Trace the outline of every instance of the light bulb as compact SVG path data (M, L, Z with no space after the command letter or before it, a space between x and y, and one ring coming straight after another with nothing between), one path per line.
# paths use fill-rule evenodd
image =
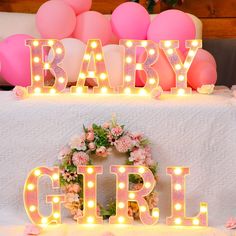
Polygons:
M35 81L40 81L40 79L41 79L39 75L36 75L34 78Z
M180 168L175 168L174 170L174 174L177 175L183 174L182 173L182 169Z
M184 81L185 77L183 75L179 75L178 78L179 81Z
M84 59L88 61L89 59L90 61L90 55L89 54L85 54L84 57Z
M149 182L147 182L144 184L145 188L150 188L151 187L151 183Z
M118 219L119 224L120 223L124 223L124 217L120 216Z
M103 94L107 93L107 88L106 87L102 87L101 90L101 91Z
M36 39L34 42L33 40L33 46L37 47L38 45L39 47L39 43Z
M40 176L41 173L42 172L38 169L34 171L35 176Z
M119 171L120 173L124 173L126 171L125 167L121 166L120 168L119 166Z
M175 67L176 70L180 70L181 69L181 65L180 64L176 64Z
M54 45L54 41L53 40L49 40L48 43L49 46L53 46Z
M34 212L36 210L36 206L32 205L29 207L29 211L32 212Z
M131 93L131 89L129 88L125 88L124 92L126 93L124 94L130 94Z
M143 167L140 167L138 170L139 173L142 174L146 171L145 170Z
M83 88L82 87L78 87L77 86L76 91L77 94L81 94L83 92Z
M130 199L134 199L135 198L135 194L134 193L130 193L129 196Z
M176 204L175 205L175 210L179 211L180 210L182 209L182 205L178 203Z
M53 200L54 203L58 203L60 199L58 197L54 197Z
M56 51L57 54L62 54L63 51L62 48L57 48Z
M120 189L124 189L125 187L125 185L122 181L120 184L119 182L119 187Z
M57 219L60 217L60 213L56 212L53 214L53 216L56 220Z
M97 54L96 56L96 60L101 61L102 59L102 55L101 54Z
M34 89L34 92L37 94L41 93L41 88L38 87Z
M149 55L154 55L155 54L155 50L154 49L150 49L149 51Z
M156 218L159 218L159 211L157 210L153 210L152 212L152 216Z
M128 74L125 78L125 79L126 82L130 82L131 80L131 76L128 76Z
M105 80L107 77L106 73L101 73L100 75L100 79Z
M198 219L193 219L193 225L199 225L199 223L200 223Z
M58 79L59 83L63 84L65 81L66 80L62 77L61 77Z
M55 175L54 173L52 177L53 179L54 180L58 180L59 178L59 176L56 172Z
M90 208L94 207L94 201L88 201L88 207Z
M48 220L47 218L42 218L41 221L42 224L47 224Z
M97 48L98 45L97 42L93 41L91 44L91 46L93 49Z
M179 184L175 184L175 187L174 187L176 191L180 191L182 188L183 187Z
M164 46L167 48L171 46L172 45L171 41L165 41Z
M87 184L88 187L90 188L94 187L94 183L91 181L90 180Z
M149 79L149 84L153 85L154 83L155 85L156 81L154 78L150 78L152 79Z
M92 167L88 167L90 168L87 168L87 173L92 174L94 171Z
M28 184L27 189L30 191L34 190L35 187L34 184Z
M182 221L180 218L176 218L175 220L175 224L178 225L179 225L183 222Z
M145 212L147 210L146 206L140 206L140 212Z
M35 63L39 63L40 59L39 57L34 57L34 59L33 59Z
M91 216L87 218L87 223L92 224L94 222L94 218Z
M127 41L126 44L127 47L132 47L133 45L132 41Z
M126 206L125 205L123 202L119 202L118 205L119 208L122 209Z

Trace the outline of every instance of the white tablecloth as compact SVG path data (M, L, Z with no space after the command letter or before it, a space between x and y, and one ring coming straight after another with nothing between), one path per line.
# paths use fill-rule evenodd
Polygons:
M116 113L119 122L125 124L129 130L143 132L152 142L153 155L160 165L159 169L160 181L159 186L161 223L170 213L170 178L165 173L166 166L178 165L189 166L191 170L191 175L187 177L187 216L194 216L199 210L199 201L205 201L209 203L209 222L211 226L223 225L229 216L236 216L236 101L229 90L221 90L210 96L197 94L191 96L179 97L164 95L160 101L154 100L144 97L96 96L88 96L79 97L70 95L39 97L32 97L25 100L17 101L10 92L0 91L0 205L0 225L13 224L21 224L27 221L22 199L23 187L28 172L35 167L43 165L50 166L54 165L61 147L68 142L71 136L81 133L83 124L88 125L94 122L100 124L110 119L112 113ZM110 186L105 186L99 189L99 198L101 202L106 202L105 198L111 194ZM110 158L109 162L104 162L104 168L107 169L108 163L117 163L116 158ZM42 193L50 192L50 187L46 190L42 188ZM43 206L43 210L49 207Z

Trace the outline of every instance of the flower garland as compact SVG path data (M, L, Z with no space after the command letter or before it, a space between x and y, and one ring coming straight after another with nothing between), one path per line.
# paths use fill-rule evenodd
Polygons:
M110 151L113 148L120 153L126 154L128 158L125 164L130 165L140 165L147 166L152 172L157 180L157 165L152 158L150 145L148 139L141 134L137 133L132 133L124 129L124 125L119 125L113 117L112 121L104 124L102 126L95 124L87 128L83 127L84 132L79 136L75 136L71 139L69 144L63 148L59 154L60 166L60 183L62 188L66 195L66 201L64 205L68 210L69 208L71 214L75 220L83 214L83 184L82 175L77 175L77 165L92 165L92 160L91 155L94 158L109 158ZM115 215L116 209L115 201L111 201L106 208L98 204L98 214L102 216L105 219L109 218L111 215ZM131 190L139 190L143 184L142 178L138 175L130 175L129 182ZM155 190L145 198L151 211L158 203L158 198L156 190ZM137 203L133 202L129 202L128 214L136 219L139 217L139 209Z

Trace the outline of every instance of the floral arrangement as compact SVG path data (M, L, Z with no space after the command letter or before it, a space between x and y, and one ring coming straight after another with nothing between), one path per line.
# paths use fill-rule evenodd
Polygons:
M77 165L91 165L93 161L91 157L96 158L109 158L109 154L113 148L120 153L123 153L127 155L127 160L125 164L130 165L141 165L146 166L151 170L157 180L157 165L152 158L150 145L148 139L139 133L132 133L126 130L124 126L117 123L114 116L111 122L107 122L102 125L93 124L93 125L87 128L83 126L83 132L81 135L72 137L68 145L63 148L59 154L60 168L60 183L62 188L66 195L66 201L64 206L68 209L75 220L83 214L83 184L82 175L77 175ZM115 215L116 209L115 201L111 201L105 208L98 203L98 214L102 216L105 219L109 218L111 215ZM130 189L133 190L139 190L143 184L142 178L138 175L130 175L129 181ZM151 211L158 203L158 198L156 190L155 190L145 198ZM139 217L139 208L136 202L130 202L129 205L128 214L136 219Z

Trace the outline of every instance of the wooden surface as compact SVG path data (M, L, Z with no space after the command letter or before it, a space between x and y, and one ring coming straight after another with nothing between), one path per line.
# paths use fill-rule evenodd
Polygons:
M236 38L236 0L185 0L183 6L177 6L176 8L193 14L199 17L203 21L204 29L203 34L205 38ZM16 12L20 12L35 13L42 3L47 0L0 0L0 11ZM93 0L92 10L95 10L105 14L111 14L114 9L120 4L127 0ZM155 14L165 10L169 9L169 7L162 3L163 4L158 4L155 8ZM140 3L145 6L146 4L146 0L140 0Z

